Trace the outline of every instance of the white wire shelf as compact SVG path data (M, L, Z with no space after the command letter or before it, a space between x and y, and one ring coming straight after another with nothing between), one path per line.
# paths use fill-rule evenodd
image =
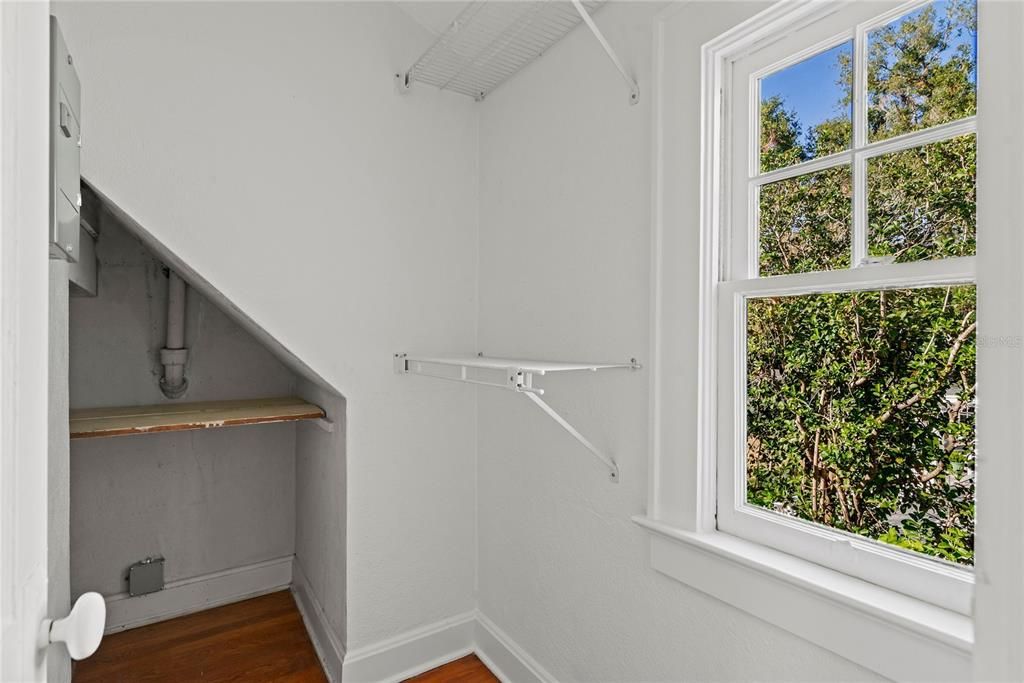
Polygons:
M413 363L458 366L491 370L504 370L508 369L519 372L527 372L542 375L551 372L584 371L595 371L604 369L625 368L634 368L634 361L627 363L590 363L547 361L520 359L513 359L477 356L425 357L405 356L405 363Z
M400 353L394 355L394 371L399 374L414 374L435 378L510 390L522 394L564 429L609 468L610 479L614 482L619 481L619 471L615 460L588 440L540 397L545 393L544 389L534 386L534 375L542 376L549 373L591 371L618 369L638 370L642 367L635 358L626 363L596 363L549 361L487 357L482 355L472 356L417 356Z
M414 81L424 83L482 100L506 80L546 51L582 22L586 22L631 88L631 103L638 101L638 92L635 82L629 77L607 42L590 18L590 13L600 8L607 0L537 0L522 2L476 0L468 5L429 49L403 74L396 74L400 91L406 91Z

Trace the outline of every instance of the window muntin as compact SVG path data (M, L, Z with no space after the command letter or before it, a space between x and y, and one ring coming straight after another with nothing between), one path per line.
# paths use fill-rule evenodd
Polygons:
M734 112L749 112L749 119L734 114L728 130L732 138L728 218L717 303L719 349L717 366L718 528L957 611L969 613L973 575L969 562L973 506L965 503L958 515L960 543L931 534L929 544L915 544L932 508L901 503L896 514L919 510L923 519L865 536L775 511L774 500L748 501L747 480L747 303L758 299L857 292L872 296L883 290L937 290L950 287L959 292L973 292L975 270L972 210L970 206L950 223L947 209L956 200L973 202L973 156L959 183L936 194L922 190L906 193L901 202L879 194L884 176L874 179L874 196L869 198L872 170L882 174L924 150L930 152L959 138L971 142L961 146L973 154L974 114L879 139L868 138L867 46L870 33L920 11L925 4L917 1L876 17L879 5L853 3L782 39L765 41L766 47L734 61L730 81ZM763 166L762 85L775 74L811 56L822 55L853 40L853 141L850 149L768 170ZM808 179L847 172L853 173L848 197L826 199L827 204L850 207L828 217L841 227L851 215L848 247L841 254L835 228L824 249L813 245L814 230L805 233L806 216L788 206L765 206L784 195L782 181L794 180L805 192L814 185ZM872 206L879 221L907 207L901 227L908 235L931 234L917 249L898 254L902 242L869 218ZM808 252L784 265L774 233L790 236L785 246ZM969 453L958 447L955 467L966 473L973 458L973 442ZM973 476L954 482L973 495ZM963 356L973 358L974 336L964 342ZM816 198L804 196L801 203L814 208ZM952 381L940 393L955 395ZM856 445L846 449L844 457L855 457ZM773 153L785 158L786 149L772 149ZM765 218L774 212L785 220ZM796 225L797 239L787 234ZM817 222L818 233L829 233Z

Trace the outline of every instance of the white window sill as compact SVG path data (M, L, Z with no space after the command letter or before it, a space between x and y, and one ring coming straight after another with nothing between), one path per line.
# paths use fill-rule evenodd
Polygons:
M973 647L973 619L760 545L719 532L696 533L679 529L640 515L632 521L652 533L651 558L654 569L893 680L963 681L971 678L971 655Z

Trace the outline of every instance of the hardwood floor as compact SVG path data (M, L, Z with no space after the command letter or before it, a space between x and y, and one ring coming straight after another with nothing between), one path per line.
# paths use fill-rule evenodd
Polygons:
M293 683L327 682L290 591L281 591L245 601L106 636L96 654L75 664L73 683L133 683L192 682L215 683L249 681L279 681Z
M290 591L281 591L245 601L106 636L94 656L74 664L73 683L180 683L198 681L203 683L252 682L323 683L327 682ZM470 655L409 679L407 683L499 683L497 679L476 655Z
M498 683L498 680L476 655L472 654L407 680L406 683Z

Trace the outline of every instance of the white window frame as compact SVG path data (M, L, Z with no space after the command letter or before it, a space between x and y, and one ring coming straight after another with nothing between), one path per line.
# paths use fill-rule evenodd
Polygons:
M970 614L974 580L973 570L865 538L746 504L746 327L747 302L766 297L888 289L898 289L976 284L976 260L974 256L882 265L867 260L867 170L869 159L977 133L975 116L869 143L867 125L867 41L869 33L925 6L934 0L911 0L882 11L875 5L833 5L839 17L817 16L809 28L828 36L806 45L792 45L792 35L770 36L768 64L752 70L746 67L733 74L733 65L750 56L729 62L722 74L723 107L731 125L722 129L718 201L722 202L723 216L717 227L719 252L710 287L702 293L719 324L706 331L708 349L718 349L718 374L707 396L717 417L717 433L712 435L717 451L717 529L788 553L963 614ZM855 63L853 91L852 149L762 173L760 169L760 83L763 78L837 46L852 43ZM844 269L759 278L759 192L765 185L832 168L852 169L852 218L850 266ZM860 23L846 26L852 14Z
M651 568L893 680L988 680L1024 678L1024 579L1024 553L1019 540L1024 534L1024 460L1017 455L1024 440L1024 344L1016 343L1024 337L1024 242L1017 217L1024 215L1024 131L1018 121L1024 98L1019 76L1024 60L1024 4L979 0L978 92L978 276L979 338L978 378L985 407L976 428L980 444L976 560L980 569L972 618L716 529L715 518L717 477L712 399L716 375L716 347L707 331L716 325L713 291L718 268L723 129L729 124L720 96L727 64L769 36L803 26L830 12L826 3L784 0L766 8L744 3L694 3L682 0L661 11L654 19L651 81L652 183L650 402L650 458L647 506L633 521L649 533Z

